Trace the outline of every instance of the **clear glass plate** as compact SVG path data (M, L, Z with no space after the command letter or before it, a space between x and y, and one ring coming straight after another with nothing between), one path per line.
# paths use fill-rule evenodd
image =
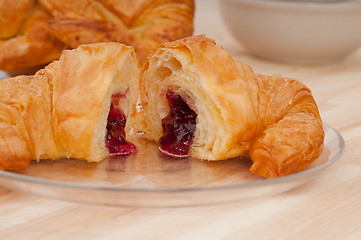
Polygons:
M24 171L0 171L0 185L10 189L52 198L77 202L106 205L141 207L156 207L193 206L238 201L283 192L307 182L338 160L343 153L345 146L342 136L333 128L328 125L324 124L326 134L324 152L311 166L301 172L284 177L269 180L250 173L251 160L246 157L230 159L225 161L209 162L190 158L174 159L159 153L157 144L147 142L138 138L134 140L140 149L137 154L124 157L110 157L98 163L89 163L85 161L68 159L56 160L43 160L38 163L34 162Z

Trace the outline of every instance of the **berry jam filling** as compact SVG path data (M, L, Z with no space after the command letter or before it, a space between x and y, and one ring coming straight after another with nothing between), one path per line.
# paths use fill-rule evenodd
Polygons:
M188 156L189 149L194 137L194 132L196 129L196 122L197 114L183 101L182 97L169 90L168 89L166 95L170 109L170 113L166 117L162 119L163 135L160 139L160 150L165 153L173 156L180 157L184 157Z
M122 95L116 94L112 96L112 102L110 107L110 111L108 116L107 129L107 133L105 143L107 148L109 149L110 155L125 155L137 152L137 149L135 145L126 141L125 138L125 132L124 130L126 122L126 117L124 113L119 108L113 107L118 105L120 97L125 97Z

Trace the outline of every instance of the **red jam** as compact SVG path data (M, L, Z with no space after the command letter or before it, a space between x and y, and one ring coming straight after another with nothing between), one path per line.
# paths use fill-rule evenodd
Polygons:
M162 119L163 135L160 139L160 150L165 153L173 156L180 157L184 157L188 156L189 149L194 137L194 133L196 129L196 122L197 114L183 101L182 97L169 90L166 95L170 109L170 113L166 117Z
M125 155L137 152L137 149L135 145L126 141L125 138L125 132L124 130L126 122L126 117L124 113L118 108L114 107L119 100L118 95L113 95L112 103L110 107L110 111L108 116L107 129L107 133L105 143L107 148L109 149L110 155Z

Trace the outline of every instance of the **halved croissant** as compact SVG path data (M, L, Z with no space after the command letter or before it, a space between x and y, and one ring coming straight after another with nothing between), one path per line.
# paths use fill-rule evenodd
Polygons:
M64 44L58 40L48 32L48 23L51 18L50 14L47 12L33 0L21 0L17 1L9 0L2 0L0 8L0 69L3 70L10 71L22 68L30 67L48 63L58 58L64 48Z
M0 80L0 169L22 169L28 166L30 160L68 158L85 159L91 162L97 162L103 159L111 153L116 154L123 149L111 149L113 131L120 131L124 129L115 129L109 126L111 117L122 117L125 130L125 139L129 126L128 121L124 123L125 118L133 114L138 95L139 65L132 47L128 47L119 43L99 43L95 44L84 45L74 50L65 50L59 60L52 63L32 76L21 76ZM127 153L136 151L134 146L127 143L122 145Z
M301 83L295 80L278 76L268 76L255 74L249 66L244 65L213 41L203 36L196 36L161 45L150 57L143 67L140 86L142 112L138 115L138 131L143 132L148 139L160 142L160 149L170 155L185 156L189 155L196 158L210 160L220 160L235 157L249 153L254 163L250 170L255 173L269 178L291 174L301 170L317 158L322 151L324 136L323 125L315 102L309 89Z
M69 46L73 48L77 47L81 44L99 42L109 42L114 41L123 43L134 47L140 62L144 62L150 51L160 43L171 41L192 35L193 29L193 24L194 4L193 0L134 0L130 1L120 0L103 0L99 1L81 0L38 0L54 17L50 24L51 31L56 37Z

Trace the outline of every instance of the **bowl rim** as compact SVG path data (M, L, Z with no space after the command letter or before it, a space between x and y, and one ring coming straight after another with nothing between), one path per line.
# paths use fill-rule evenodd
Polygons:
M297 10L304 9L326 10L347 11L361 11L361 1L357 0L341 0L332 2L332 1L323 2L303 1L299 0L295 1L295 0L291 1L283 0L218 0L219 3L226 2L237 4L247 4L251 6L266 7L283 8L289 10L291 10L292 7Z

